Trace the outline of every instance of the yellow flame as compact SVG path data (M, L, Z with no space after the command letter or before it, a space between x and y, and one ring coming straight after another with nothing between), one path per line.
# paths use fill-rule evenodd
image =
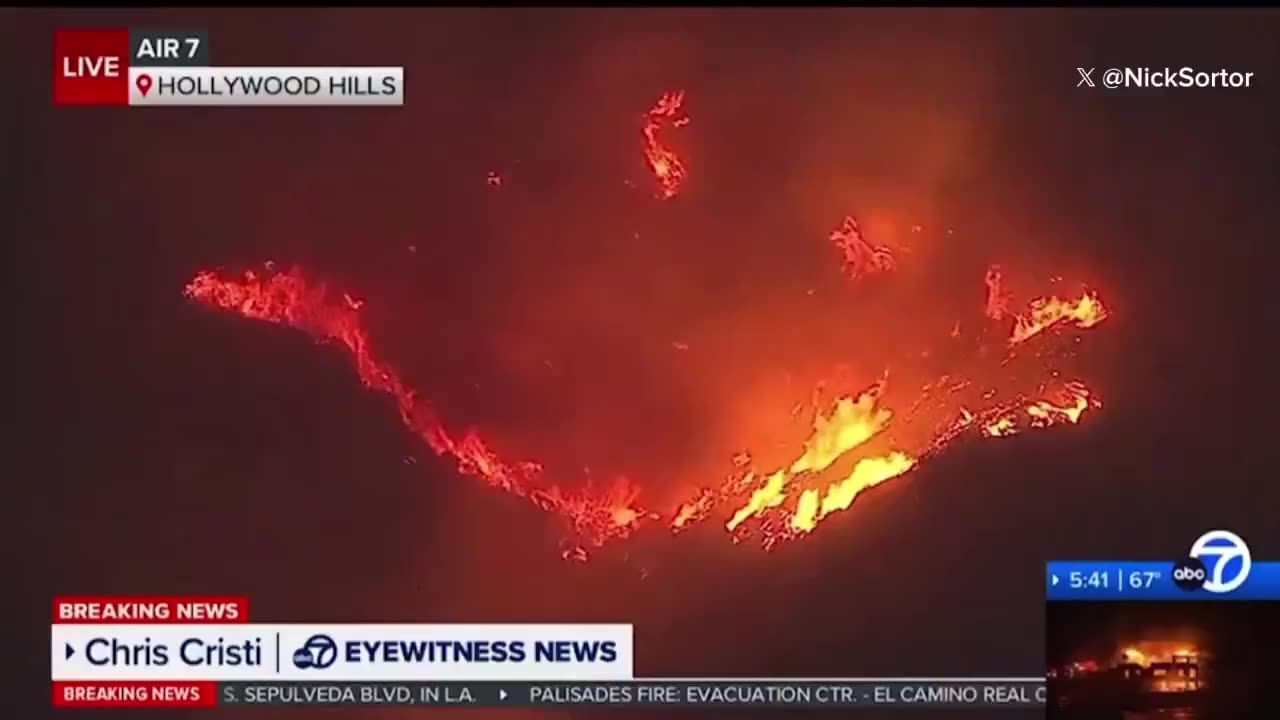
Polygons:
M1028 407L1026 411L1031 417L1045 421L1051 422L1057 417L1063 418L1072 423L1078 423L1080 418L1090 405L1089 397L1085 395L1078 395L1073 405L1067 406L1055 405L1047 401L1040 401Z
M1123 651L1123 655L1126 662L1144 666L1149 665L1149 660L1146 655L1136 648L1127 648Z
M1012 418L1006 416L999 418L993 422L986 425L983 429L984 434L989 437L1000 437L1010 435L1016 432L1015 424Z
M870 391L861 395L856 401L850 397L842 397L837 403L831 415L826 417L819 414L814 420L814 431L805 445L805 453L788 468L791 475L806 472L821 472L850 450L864 443L885 428L892 417L892 412L886 408L877 408L877 395Z
M842 456L872 438L886 427L892 417L892 411L878 406L879 385L854 399L848 396L839 399L828 417L820 414L815 416L812 433L805 443L803 452L786 470L778 470L769 475L764 485L752 493L747 503L736 512L725 526L732 532L745 520L766 510L781 505L786 499L786 488L792 478L803 473L817 473L827 469ZM812 505L814 515L818 510L818 497L808 498L806 493L799 498L806 508Z
M781 504L785 499L785 487L789 477L785 471L779 470L769 476L764 486L753 492L746 505L737 511L727 524L727 529L733 530L748 518L764 510Z
M825 495L819 505L817 490L807 490L801 497L792 521L792 528L807 532L815 528L817 523L832 513L849 508L861 492L908 471L915 465L916 459L902 452L893 452L884 456L868 458L859 461L847 478L828 487Z

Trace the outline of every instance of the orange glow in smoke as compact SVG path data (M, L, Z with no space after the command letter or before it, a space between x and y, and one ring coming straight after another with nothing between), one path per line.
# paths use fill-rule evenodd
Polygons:
M681 127L690 122L682 110L685 96L683 90L664 94L646 116L643 128L644 148L644 156L657 181L659 188L659 197L666 199L674 197L680 190L686 176L686 169L681 159L673 149L663 143L659 135L667 127Z

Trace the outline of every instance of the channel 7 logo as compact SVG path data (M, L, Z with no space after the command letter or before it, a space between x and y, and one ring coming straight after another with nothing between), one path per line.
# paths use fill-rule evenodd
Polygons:
M1239 588L1249 576L1252 564L1249 548L1243 539L1228 530L1212 530L1199 537L1192 545L1188 557L1174 565L1172 576L1177 587L1189 591L1202 589L1213 594L1229 593Z
M333 665L337 656L337 644L329 635L317 634L311 636L293 655L293 663L299 669L326 669Z

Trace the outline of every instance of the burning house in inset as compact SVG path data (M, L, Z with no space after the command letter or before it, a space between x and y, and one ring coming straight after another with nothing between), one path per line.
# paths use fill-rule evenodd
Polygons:
M1186 692L1204 689L1207 683L1202 668L1208 662L1208 656L1191 648L1182 647L1168 654L1151 655L1136 648L1127 648L1122 652L1123 660L1111 669L1144 692Z
M1180 707L1196 705L1201 692L1208 689L1211 681L1208 671L1211 666L1211 656L1206 652L1182 642L1156 641L1143 641L1123 647L1107 660L1082 660L1048 670L1047 677L1056 688L1060 705L1115 705L1127 707Z

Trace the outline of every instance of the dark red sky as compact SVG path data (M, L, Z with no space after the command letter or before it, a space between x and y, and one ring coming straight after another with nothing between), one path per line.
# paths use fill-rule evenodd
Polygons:
M10 479L18 547L34 570L19 601L42 627L51 593L245 592L259 617L294 620L625 620L637 623L641 673L842 675L1038 672L1042 650L1041 563L1050 558L1173 556L1210 525L1237 529L1262 556L1280 553L1273 512L1280 494L1270 472L1276 359L1273 302L1280 66L1274 11L357 11L2 11L0 33L7 54L3 216L15 288L19 459ZM727 390L675 372L657 349L715 326L726 344L812 336L783 298L813 283L840 283L823 237L849 211L874 219L890 233L913 224L956 228L916 248L921 258L977 280L991 258L1065 267L1103 282L1120 309L1095 348L1108 410L1074 432L963 449L870 497L814 539L769 555L730 545L715 530L634 549L653 570L643 579L619 552L582 567L559 562L554 525L518 502L481 489L431 460L403 465L418 449L384 401L361 390L342 358L288 332L210 314L183 301L180 288L196 269L273 259L304 264L366 293L384 350L458 422L480 422L532 448L558 427L595 463L614 466L698 455ZM308 110L53 108L50 97L54 27L206 26L215 64L405 65L405 108ZM685 87L693 121L680 138L692 164L688 195L659 206L644 189L635 121L657 94ZM1252 90L1106 93L1075 88L1079 66L1219 66L1257 73ZM523 361L551 351L563 365L595 370L543 383ZM813 354L791 342L766 362L794 362ZM497 199L483 181L494 168L511 174Z

